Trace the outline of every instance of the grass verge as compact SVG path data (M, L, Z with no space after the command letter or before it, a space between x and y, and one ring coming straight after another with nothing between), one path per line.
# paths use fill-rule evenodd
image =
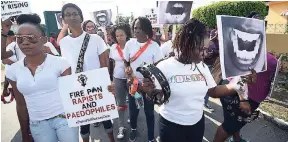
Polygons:
M273 116L273 117L277 117L277 118L285 120L287 123L288 121L288 108L274 103L272 102L262 102L260 106L261 109L266 112Z

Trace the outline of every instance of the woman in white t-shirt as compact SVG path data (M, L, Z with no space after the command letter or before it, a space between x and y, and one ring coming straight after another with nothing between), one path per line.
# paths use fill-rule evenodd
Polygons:
M131 80L131 76L137 80L142 81L143 77L139 72L136 72L136 69L144 63L151 64L155 63L163 59L163 55L159 46L157 43L151 40L153 35L151 22L146 18L142 17L138 17L133 23L132 25L135 37L135 39L130 39L126 44L124 50L124 59L131 64L126 64L125 72L129 80ZM140 91L136 93L141 95L135 96L136 92L133 95L131 90L129 97L129 111L131 131L129 137L130 141L135 142L137 135L136 129L137 125L137 120L139 112L135 102L135 97L137 100L141 100L141 96L144 94ZM154 142L154 104L150 101L143 97L144 109L148 131L148 138L149 142Z
M174 41L173 46L178 54L175 58L170 58L159 63L157 66L165 76L169 83L171 91L171 95L168 102L162 105L159 110L160 115L159 124L160 142L202 142L205 126L203 108L204 98L206 94L212 97L219 97L223 96L234 95L235 91L235 86L229 85L216 86L216 84L211 74L207 65L202 62L201 52L205 49L202 48L209 43L209 39L206 33L205 25L196 19L190 19L183 25L177 34ZM149 79L144 79L142 89L145 92L150 93L155 89L154 83L150 82ZM160 89L158 86L156 82L156 89Z
M118 108L119 114L119 130L117 136L118 139L122 139L124 136L126 128L124 127L125 113L128 108L126 104L126 98L128 94L128 90L127 81L125 73L124 57L123 52L126 43L131 37L131 30L129 25L127 24L122 24L124 25L119 25L114 28L111 32L111 36L113 40L117 42L117 43L112 45L110 49L110 53L109 58L113 60L114 65L113 72L113 81L115 86L116 92L116 100Z
M81 24L83 21L83 15L81 9L77 5L70 3L66 3L62 8L62 17L64 21L68 26L72 34L70 34L61 39L60 42L61 53L63 57L67 59L71 66L72 74L76 73L76 69L81 48L84 41L86 35L90 36L84 56L84 61L82 71L87 71L97 69L104 67L108 67L109 61L107 47L103 39L96 34L89 34L83 31ZM110 142L114 142L113 131L113 126L111 120L107 120L102 122L103 125L110 141ZM89 142L90 138L89 139L90 133L90 124L86 125L82 125L81 127L80 133L84 142ZM94 78L97 79L97 74Z
M17 104L16 106L22 133L22 138L24 142L32 141L33 136L34 142L54 142L58 141L63 142L79 142L78 127L69 128L65 117L64 110L58 89L58 77L71 74L71 69L69 64L65 59L44 53L44 44L48 41L44 31L40 25L41 20L38 15L28 15L24 14L17 17L17 22L19 25L18 35L16 35L16 40L21 50L26 56L10 66L7 70L6 75L11 85L12 85ZM32 136L29 135L29 125Z

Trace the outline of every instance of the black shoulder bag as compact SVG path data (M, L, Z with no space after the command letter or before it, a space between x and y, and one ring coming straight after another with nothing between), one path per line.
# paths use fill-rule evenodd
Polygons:
M76 69L76 73L78 73L83 72L84 58L85 53L88 46L89 41L90 39L90 35L86 33L81 49L79 55Z

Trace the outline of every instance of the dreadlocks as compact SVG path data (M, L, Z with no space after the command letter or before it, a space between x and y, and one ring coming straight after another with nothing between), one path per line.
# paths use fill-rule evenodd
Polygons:
M177 50L178 56L178 61L184 64L184 65L189 64L191 64L191 68L193 63L195 64L195 69L193 70L197 69L204 78L207 86L207 82L205 78L199 69L196 64L202 60L200 57L200 51L203 50L204 44L204 39L208 37L207 34L205 25L203 23L196 19L192 18L193 19L188 20L180 29L176 35L175 39L173 43L173 48ZM203 67L205 67L204 65L203 63Z
M176 35L176 36L173 43L173 48L178 52L178 56L179 62L183 63L184 64L189 64L196 63L200 61L199 52L202 48L204 45L204 41L206 34L206 29L205 25L198 20L193 18L189 20L180 28L180 29Z

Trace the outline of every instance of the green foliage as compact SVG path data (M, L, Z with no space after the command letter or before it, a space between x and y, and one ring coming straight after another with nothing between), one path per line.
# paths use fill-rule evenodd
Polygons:
M259 12L262 17L266 16L267 14L266 10L266 6L264 2L258 1L221 1L219 2L213 3L213 4L201 7L194 10L192 14L193 18L199 19L200 20L205 23L208 27L212 28L216 27L216 15L227 15L234 16L245 17L252 11L254 11Z

